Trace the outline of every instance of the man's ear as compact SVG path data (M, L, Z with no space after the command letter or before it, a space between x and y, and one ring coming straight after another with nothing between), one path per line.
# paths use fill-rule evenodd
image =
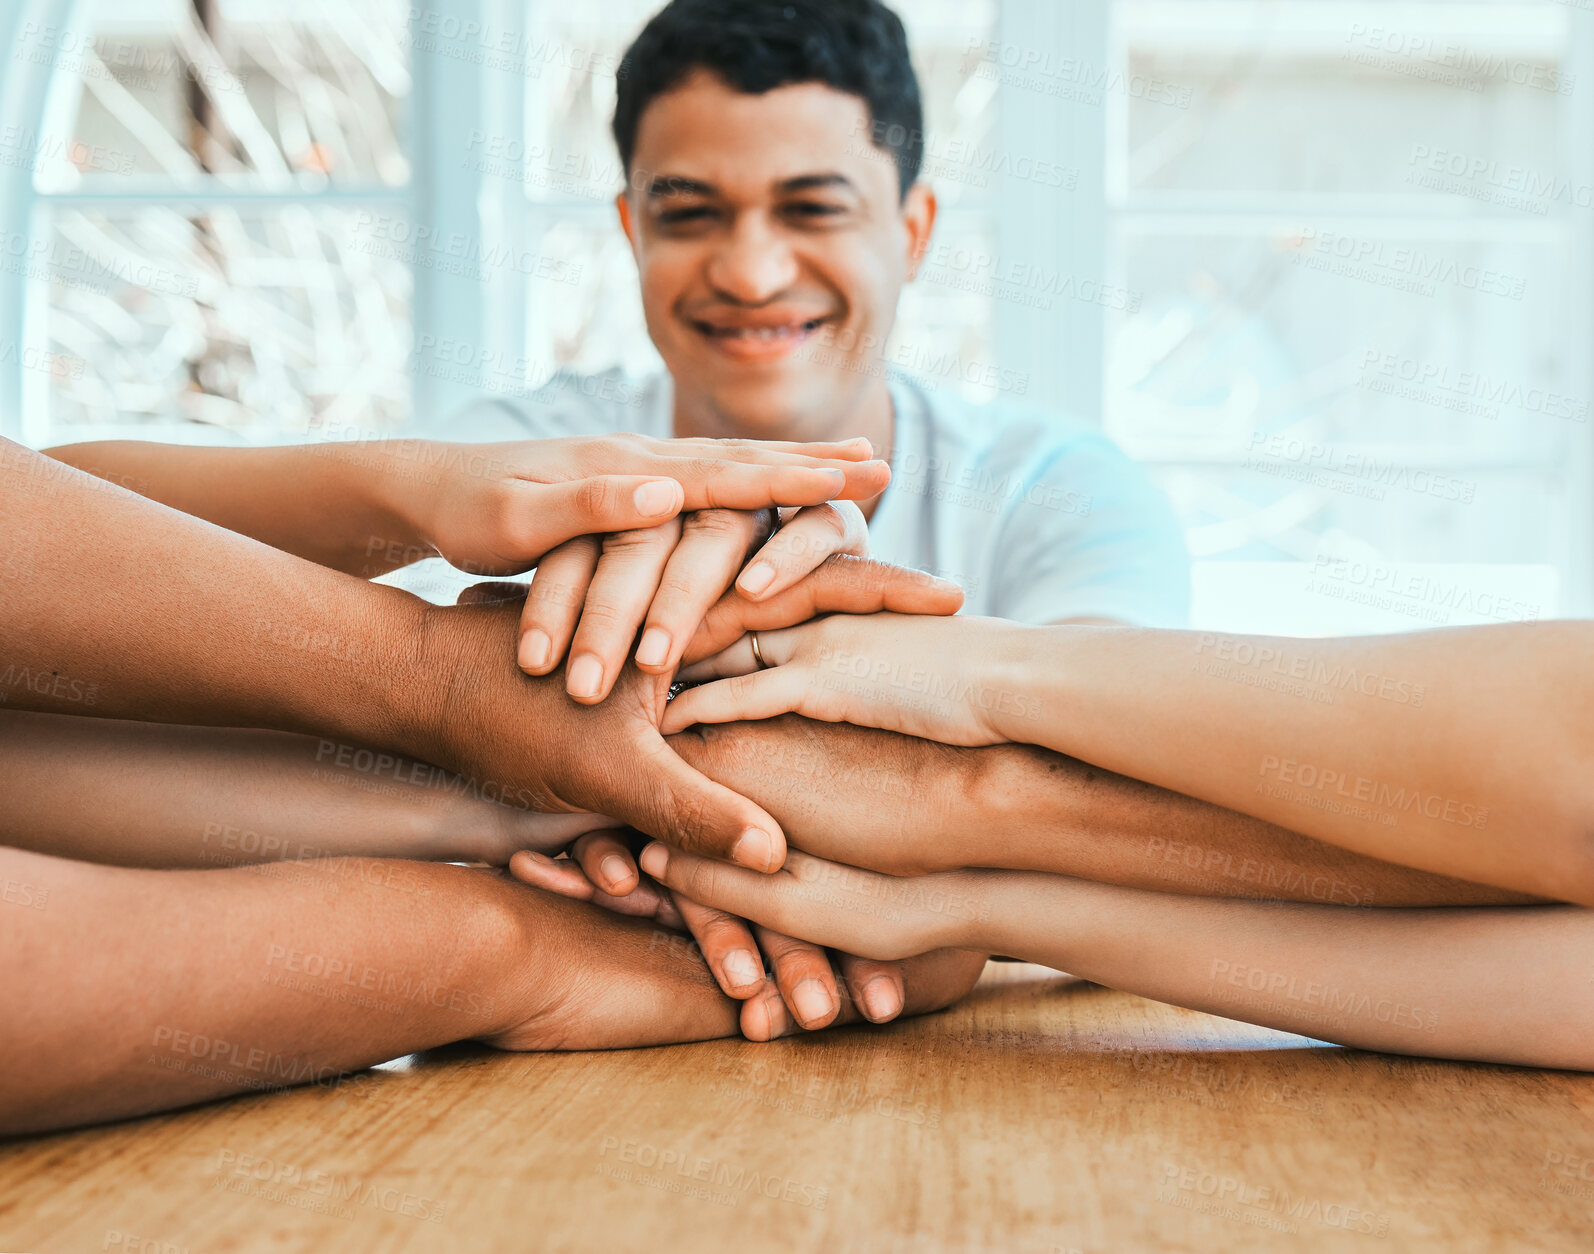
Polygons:
M910 282L915 278L930 241L938 206L934 191L924 182L916 181L907 191L901 212L906 230L908 250L905 279Z
M629 242L634 256L637 254L637 244L636 225L629 199L629 189L617 193L615 202L621 227Z

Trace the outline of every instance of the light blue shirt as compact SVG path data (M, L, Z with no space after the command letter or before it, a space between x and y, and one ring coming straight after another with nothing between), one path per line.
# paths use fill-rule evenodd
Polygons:
M953 579L967 591L964 612L1038 624L1078 618L1102 618L1145 626L1183 626L1190 610L1189 562L1178 520L1145 471L1101 434L1082 423L1004 403L976 404L908 378L889 381L895 412L891 482L869 524L870 556ZM532 396L485 398L466 407L448 427L451 439L498 440L629 432L661 437L673 435L673 385L667 373L638 380L614 372L559 376Z

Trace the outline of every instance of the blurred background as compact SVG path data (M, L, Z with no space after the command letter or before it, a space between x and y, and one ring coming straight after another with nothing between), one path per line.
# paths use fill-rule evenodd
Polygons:
M1594 317L1594 0L898 0L927 98L927 172L943 208L924 274L906 293L890 358L977 400L1003 396L1097 423L1154 472L1181 514L1196 567L1195 626L1318 635L1590 614L1594 607ZM608 131L618 57L660 0L463 0L431 6L360 0L6 0L0 12L0 332L0 433L35 446L110 437L244 443L448 433L450 415L475 395L532 391L559 369L656 368L611 199L623 180Z

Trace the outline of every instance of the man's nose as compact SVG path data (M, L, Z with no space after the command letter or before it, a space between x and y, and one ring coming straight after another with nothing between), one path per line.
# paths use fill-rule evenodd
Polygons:
M797 262L792 250L780 234L751 214L741 218L709 259L706 278L712 286L726 296L744 304L765 303L793 284L797 276Z

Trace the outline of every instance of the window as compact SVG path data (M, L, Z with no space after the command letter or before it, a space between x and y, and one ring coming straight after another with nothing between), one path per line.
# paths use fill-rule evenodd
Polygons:
M1586 614L1594 601L1594 334L1594 12L1582 3L1409 0L899 0L927 99L927 168L943 210L921 278L905 292L892 355L976 399L1016 399L1095 421L1157 474L1182 515L1197 566L1197 626L1321 634ZM113 434L248 441L447 431L449 413L475 395L532 390L558 369L656 369L611 200L623 180L608 132L619 54L659 0L462 0L458 3L35 0L18 15L0 116L0 384L2 429L35 444Z

